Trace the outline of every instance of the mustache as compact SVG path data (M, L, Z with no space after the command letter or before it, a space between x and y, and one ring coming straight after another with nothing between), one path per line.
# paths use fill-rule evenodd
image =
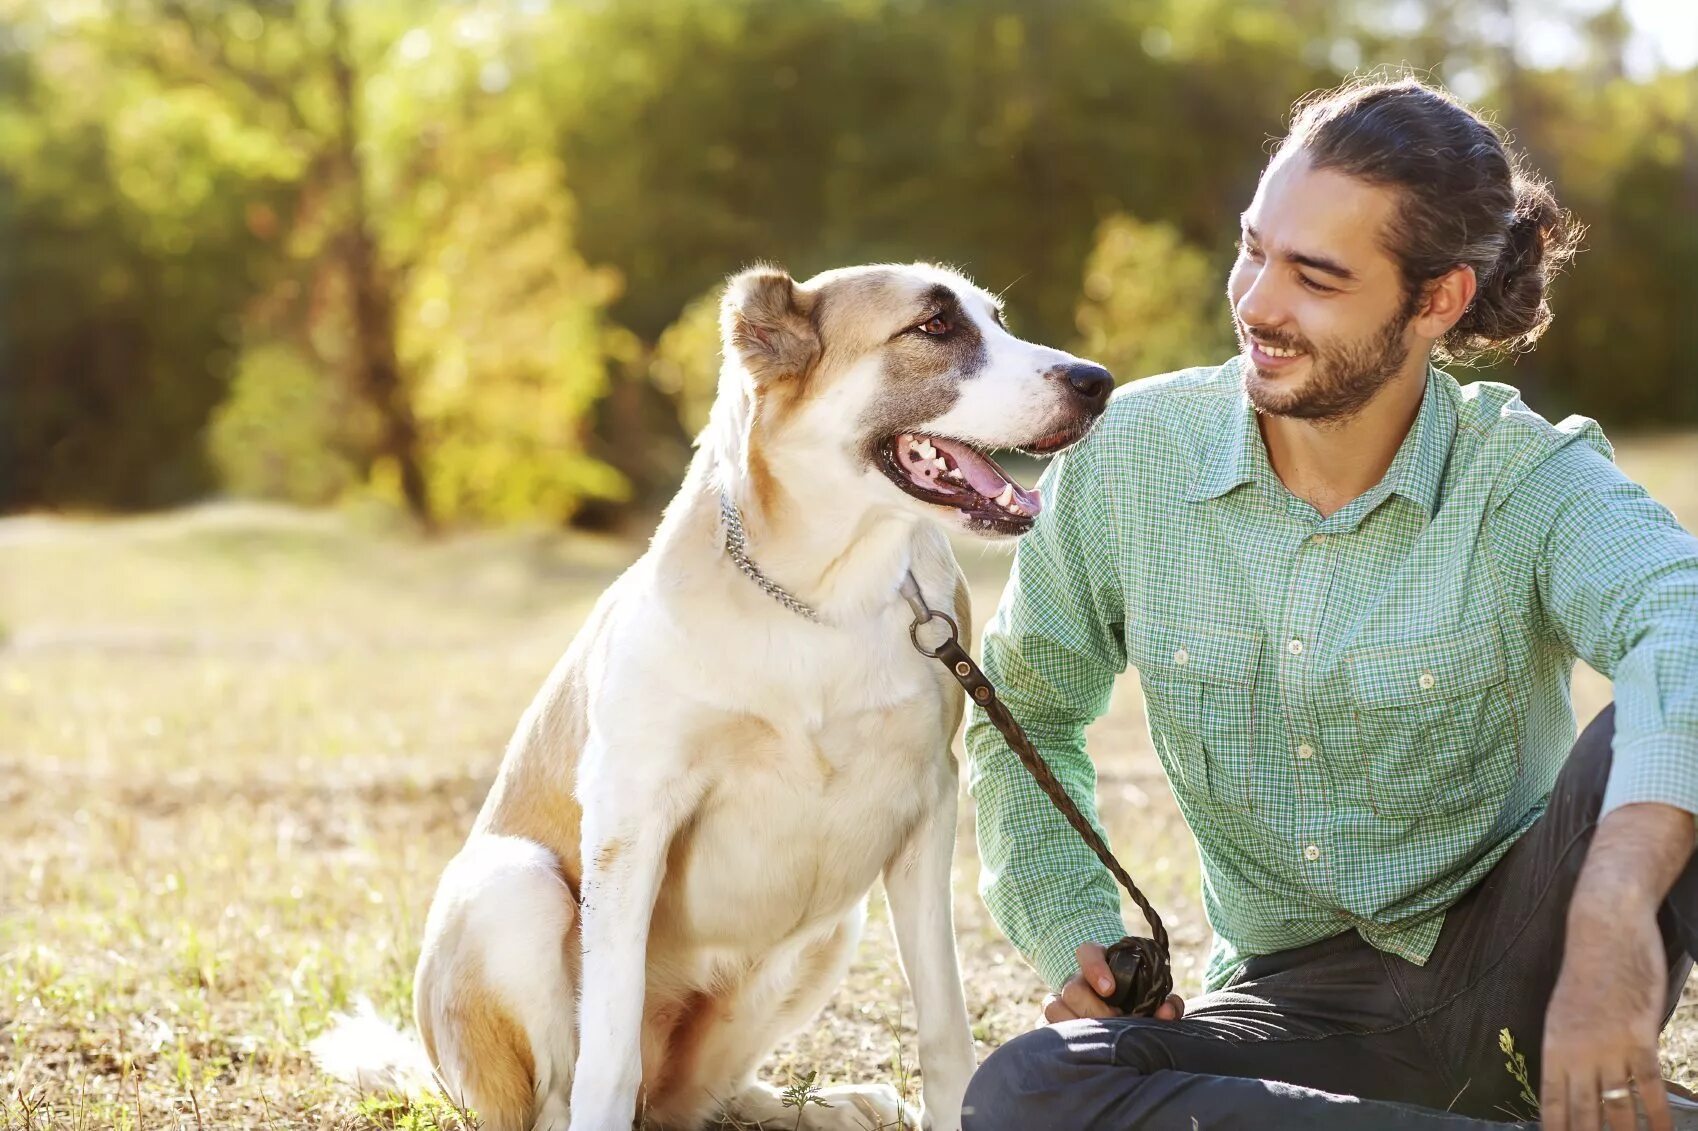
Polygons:
M1313 352L1306 340L1294 335L1252 329L1234 318L1241 340L1247 342L1252 338L1259 343L1279 349L1294 350L1306 353Z

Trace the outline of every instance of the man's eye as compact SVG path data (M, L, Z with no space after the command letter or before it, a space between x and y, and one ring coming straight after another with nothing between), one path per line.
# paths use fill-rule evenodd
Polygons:
M1313 292L1320 294L1336 293L1337 288L1323 284L1299 272L1299 279L1302 285Z
M1261 256L1259 249L1249 244L1244 239L1239 239L1236 243L1237 250L1240 255L1253 260L1259 260Z
M941 314L936 314L914 328L929 336L940 337L947 335L953 330L953 324Z

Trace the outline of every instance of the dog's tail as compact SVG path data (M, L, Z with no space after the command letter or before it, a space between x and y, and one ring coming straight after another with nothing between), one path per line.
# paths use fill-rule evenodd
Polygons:
M333 1014L331 1028L308 1044L309 1050L320 1067L330 1075L354 1086L364 1095L396 1095L413 1101L441 1092L424 1047L413 1032L404 1032L378 1016L370 1001L362 998L357 1002L355 1014Z

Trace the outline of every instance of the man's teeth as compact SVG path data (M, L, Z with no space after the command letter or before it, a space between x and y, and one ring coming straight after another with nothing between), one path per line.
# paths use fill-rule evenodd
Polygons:
M1265 354L1272 357L1284 358L1300 356L1302 351L1294 349L1286 349L1272 346L1258 341L1258 348Z

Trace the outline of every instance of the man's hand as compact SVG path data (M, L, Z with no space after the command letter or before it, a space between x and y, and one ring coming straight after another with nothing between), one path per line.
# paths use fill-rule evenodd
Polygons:
M1667 986L1667 958L1656 920L1658 906L1693 850L1693 817L1670 806L1634 803L1612 812L1597 830L1571 904L1563 962L1546 1016L1541 1079L1542 1126L1549 1131L1634 1131L1636 1099L1651 1131L1669 1131L1672 1126L1658 1058L1658 1040Z
M1077 948L1076 955L1080 972L1066 983L1059 994L1050 994L1044 999L1043 1014L1046 1024L1084 1017L1097 1018L1123 1016L1122 1012L1106 1002L1101 995L1113 992L1114 980L1106 960L1106 948L1099 944L1087 943ZM1174 993L1156 1010L1155 1019L1170 1021L1180 1019L1184 1013L1184 1000Z

